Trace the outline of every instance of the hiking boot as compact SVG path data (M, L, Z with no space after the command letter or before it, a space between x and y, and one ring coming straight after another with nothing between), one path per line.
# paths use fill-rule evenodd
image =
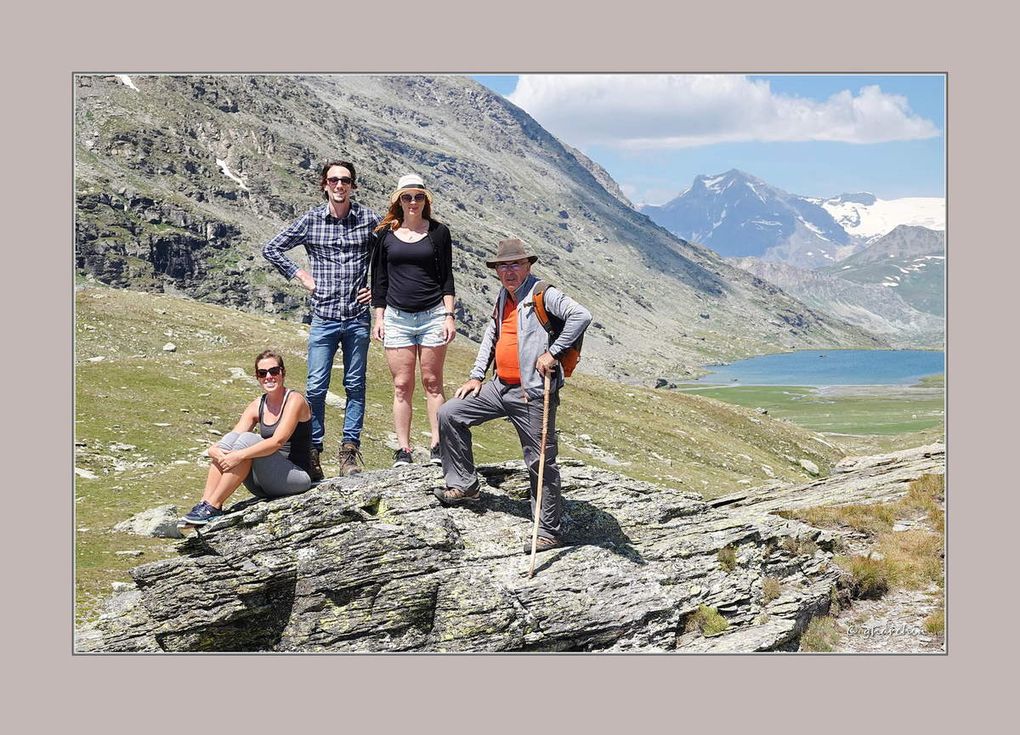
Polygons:
M353 442L343 442L339 450L339 455L340 471L342 476L350 476L358 473L362 470L358 465L359 461L363 466L364 462L361 455L359 446Z
M213 519L217 517L225 514L223 510L216 508L205 501L201 501L186 515L182 519L190 525L204 525Z
M441 503L445 505L455 505L477 501L480 497L480 491L477 479L470 488L466 489L448 487L444 489L436 488L434 494Z
M324 476L320 462L320 449L313 446L309 448L309 475L312 482L317 482L322 480Z
M442 466L442 455L439 444L435 444L437 445L432 446L430 452L430 464L438 466Z
M536 543L536 554L553 549L563 547L564 543L560 540L541 536L538 536ZM529 556L532 551L532 543L530 537L524 544L524 553Z
M412 454L410 450L405 448L400 448L394 452L394 458L393 467L398 467L412 464Z

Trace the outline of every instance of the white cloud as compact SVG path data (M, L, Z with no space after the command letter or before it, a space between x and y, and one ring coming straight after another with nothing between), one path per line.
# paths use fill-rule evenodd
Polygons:
M628 183L621 183L619 187L636 208L642 205L662 205L682 194L683 190L678 191L675 187L661 186L647 186L641 189L636 185Z
M727 142L762 141L832 141L870 143L929 138L940 134L934 123L913 114L905 97L882 92L879 85L864 87L855 95L847 89L823 101L775 93L767 80L753 80L737 75L522 75L509 98L551 132L574 146L599 145L637 149L683 148Z

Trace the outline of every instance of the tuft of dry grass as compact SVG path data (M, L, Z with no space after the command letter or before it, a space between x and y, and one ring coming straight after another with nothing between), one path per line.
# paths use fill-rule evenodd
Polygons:
M861 599L871 599L880 597L887 592L890 586L889 573L883 561L869 557L861 556L838 557L835 562L849 574L849 590L851 597Z
M768 577L763 580L762 589L762 600L765 605L781 596L781 583L776 577Z
M907 496L897 504L904 510L910 509L925 512L928 521L937 533L944 535L945 513L942 507L945 501L945 484L943 475L928 474L910 483Z
M942 537L923 530L913 530L883 535L880 539L877 547L891 583L895 586L911 589L922 589L933 583L940 585L943 583L944 545Z
M728 621L714 608L702 604L688 619L685 628L685 632L690 632L699 631L706 637L718 635L725 631L729 626Z
M841 637L841 632L833 617L827 616L813 618L808 625L801 637L799 650L806 652L830 652L835 651Z
M794 511L785 511L779 514L787 518L794 518L805 522L812 526L829 528L846 526L858 531L872 535L891 530L896 519L895 510L891 504L859 504L833 507L817 507Z
M731 546L727 546L717 551L717 558L723 570L728 573L735 569L737 564L737 556L736 549Z
M925 629L929 634L939 636L944 634L945 628L945 619L944 610L938 610L930 615L925 619L923 624Z
M779 546L793 555L813 556L819 548L812 540L790 537L785 537Z
M844 526L875 537L891 530L896 520L913 518L920 512L924 513L937 533L944 533L944 512L941 506L944 501L944 479L942 475L928 474L909 483L907 495L893 503L871 503L830 507L826 506L779 512L784 518L801 520L813 526L830 528Z

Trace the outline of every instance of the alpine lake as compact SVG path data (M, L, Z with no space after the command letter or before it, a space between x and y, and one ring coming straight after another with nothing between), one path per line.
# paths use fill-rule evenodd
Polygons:
M678 389L757 410L817 432L851 437L877 437L877 446L896 446L898 437L907 441L919 434L932 439L945 430L945 358L943 350L805 350L756 357L725 365L708 367L712 372L694 381L681 384Z

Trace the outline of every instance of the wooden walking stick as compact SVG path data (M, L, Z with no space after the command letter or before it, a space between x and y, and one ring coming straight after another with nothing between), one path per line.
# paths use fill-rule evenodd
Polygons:
M544 481L545 458L548 426L549 400L551 376L552 370L545 373L544 387L543 415L537 490L532 542L531 562L529 572L529 578L533 577L534 573L537 551L537 541L542 503L542 497Z

